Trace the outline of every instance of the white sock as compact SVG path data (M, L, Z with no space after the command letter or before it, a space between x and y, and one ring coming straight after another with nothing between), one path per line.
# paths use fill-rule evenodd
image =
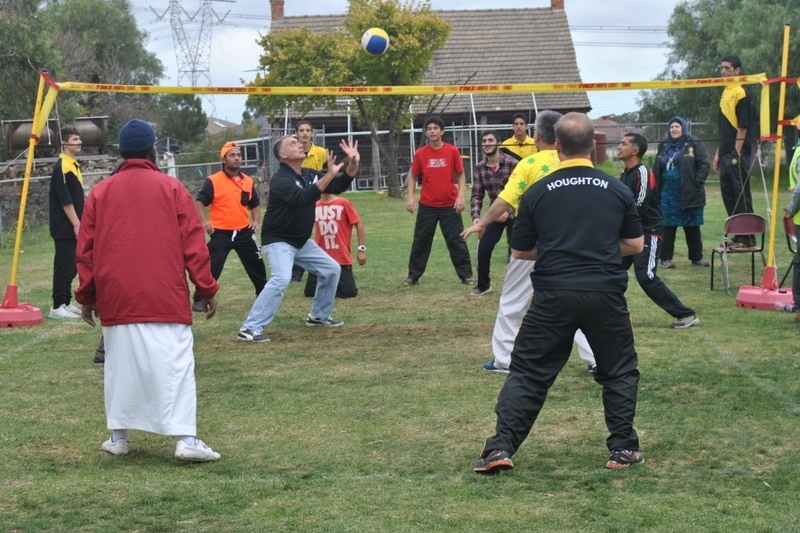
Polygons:
M176 436L177 440L183 442L189 446L196 446L197 442L197 440L195 436Z
M114 442L118 441L119 439L123 439L127 440L128 436L127 429L113 429L112 432L111 441Z

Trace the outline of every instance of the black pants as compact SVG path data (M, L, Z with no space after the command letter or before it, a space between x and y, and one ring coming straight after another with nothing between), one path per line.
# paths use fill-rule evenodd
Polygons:
M501 449L514 454L530 432L544 403L548 390L570 357L575 330L581 329L586 336L596 358L597 372L593 379L602 386L602 398L609 435L606 446L610 450L639 448L638 436L633 427L639 379L638 362L627 305L623 292L588 292L546 289L537 289L534 293L532 304L522 322L511 357L510 373L499 395L496 408L497 415L496 434L487 439L484 452Z
M464 280L472 277L471 261L466 243L459 234L463 231L463 222L460 214L456 213L453 207L430 207L420 203L418 209L412 246L409 261L409 277L415 280L419 279L424 273L430 253L437 223L440 227L450 254L451 261L460 279Z
M248 276L253 284L257 296L262 291L267 282L266 269L253 232L249 227L239 230L214 230L207 244L211 261L211 273L215 280L219 279L230 251L235 250ZM194 301L200 301L199 297L195 292Z
M510 243L510 237L513 219L509 219L504 222L492 222L486 229L482 237L478 242L477 253L477 288L481 290L487 290L491 283L490 275L491 257L496 244L501 240L504 230L508 229L508 239Z
M356 297L358 293L351 265L341 265L341 272L336 292L336 298L352 298ZM315 274L309 272L304 291L305 297L314 297L316 293L317 279Z
M292 281L297 281L297 282L301 281L303 276L305 272L305 269L296 264L293 264L291 277Z
M753 207L749 176L750 156L743 154L739 156L734 150L733 153L720 154L720 188L722 197L728 216L736 214L753 212ZM733 237L734 242L743 242L749 245L754 243L752 237Z
M688 257L690 261L695 262L703 259L703 246L700 226L685 226L683 228L688 249ZM677 229L675 226L667 226L665 229L663 242L661 248L660 258L663 260L672 260L674 256L674 251Z
M679 319L695 314L694 310L685 306L657 275L657 267L659 256L659 247L660 239L652 235L645 235L643 252L635 255L623 257L622 268L626 270L633 264L636 279L640 286L648 297L661 308L675 318Z
M793 269L792 288L794 304L796 306L800 309L800 245L798 245L798 250L793 261ZM795 235L798 239L798 243L800 243L800 226L795 225Z
M53 303L53 309L70 303L72 294L71 289L71 285L77 274L76 257L77 240L73 239L54 239L55 251L53 265L52 297Z

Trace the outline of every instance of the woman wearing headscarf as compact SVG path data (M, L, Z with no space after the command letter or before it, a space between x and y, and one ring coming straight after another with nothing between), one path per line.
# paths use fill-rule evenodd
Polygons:
M706 201L705 184L709 171L709 159L707 151L703 144L688 133L688 125L683 118L677 116L670 119L666 140L662 142L656 155L653 171L657 179L660 197L660 206L665 226L661 263L661 268L675 268L673 261L675 238L678 227L683 227L688 248L688 256L693 266L706 267L710 265L703 257L703 247L700 227L703 223L704 208Z

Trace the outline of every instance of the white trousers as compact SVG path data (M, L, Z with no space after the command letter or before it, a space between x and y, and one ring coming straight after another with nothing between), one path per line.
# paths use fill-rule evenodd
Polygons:
M135 429L163 435L196 435L196 387L194 373L193 338L191 327L183 324L161 323L140 323L117 326L102 327L106 352L104 370L105 405L108 429Z
M535 265L535 261L516 259L512 257L508 265L499 302L499 306L492 338L492 347L495 365L501 368L509 368L515 340L525 314L530 306L533 293L533 287L530 277ZM579 356L583 362L590 366L595 364L594 356L586 338L581 331L577 330L574 337Z

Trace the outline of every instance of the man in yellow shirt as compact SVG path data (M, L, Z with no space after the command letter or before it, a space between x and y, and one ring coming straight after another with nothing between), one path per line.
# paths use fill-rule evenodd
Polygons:
M509 209L517 210L523 195L533 184L557 169L560 162L555 146L555 125L561 117L559 113L552 111L542 111L537 117L535 127L535 140L541 151L521 160L514 169L505 186L484 216L460 235L466 239L471 233L477 233L480 239L487 225L497 220ZM484 364L484 369L491 372L508 373L511 360L511 352L523 318L533 295L533 288L530 277L535 261L512 258L509 262L500 298L498 312L492 338L492 347L494 359ZM592 371L595 364L593 353L580 329L575 336L581 358Z
M325 168L327 161L327 153L324 148L313 143L313 127L309 120L301 120L296 125L295 135L302 146L306 156L301 166L305 168L321 171ZM301 282L305 271L301 266L293 265L291 282Z
M308 168L319 171L323 170L327 160L326 150L322 147L316 145L312 142L313 136L313 125L307 120L302 120L296 124L296 137L303 147L306 157L302 165L303 168Z
M516 113L513 117L512 128L513 126L514 135L502 142L502 150L518 160L520 160L535 154L538 150L534 141L528 134L527 118L521 113Z

